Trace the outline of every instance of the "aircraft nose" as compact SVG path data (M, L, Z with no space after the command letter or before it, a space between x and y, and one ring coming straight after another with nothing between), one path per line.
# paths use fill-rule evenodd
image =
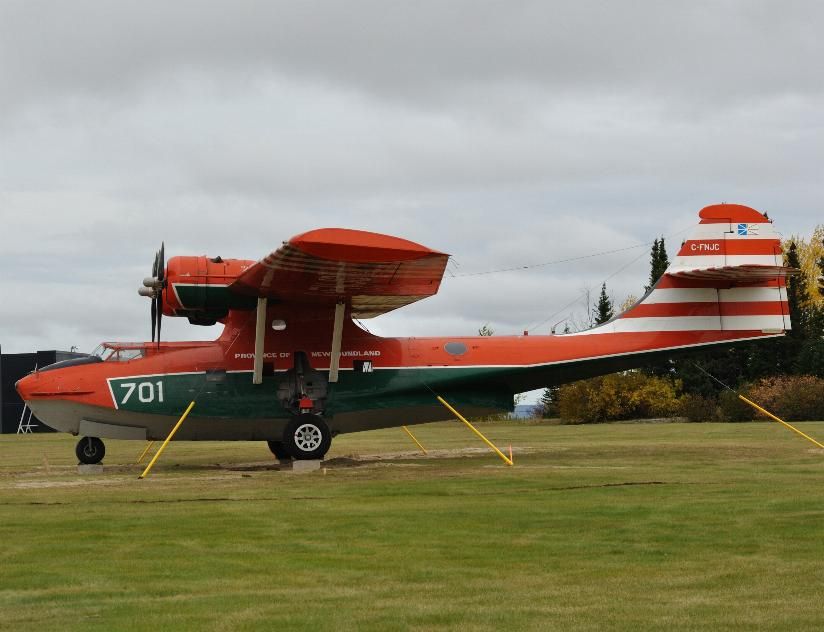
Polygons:
M32 373L22 378L15 383L15 388L23 401L30 401L31 397L31 393L35 390L40 378L37 373Z

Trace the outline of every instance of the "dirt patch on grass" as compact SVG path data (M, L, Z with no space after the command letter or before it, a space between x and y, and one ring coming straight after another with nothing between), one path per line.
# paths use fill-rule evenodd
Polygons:
M40 467L22 471L5 473L6 483L0 484L0 488L31 489L56 488L73 488L91 485L121 485L134 480L144 467L132 464L105 465L102 473L77 475L77 466L52 466L47 469ZM392 451L364 454L353 454L332 458L322 462L322 467L332 470L359 467L397 467L418 468L429 462L451 459L486 459L493 455L486 447L464 447L462 448L429 450L426 455L418 451ZM151 478L173 474L213 474L209 478L227 478L219 474L291 471L290 465L271 461L256 461L241 463L174 463L163 466L152 473ZM514 457L540 452L532 447L512 447Z
M128 479L122 478L86 478L70 480L41 480L19 481L12 486L17 489L37 489L58 488L79 487L91 485L114 485L123 483Z
M324 467L351 467L389 461L417 460L421 461L441 459L472 458L491 455L491 451L487 448L481 447L467 447L465 448L428 450L426 455L419 451L386 452L369 454L352 454L334 458L323 462ZM512 455L522 455L537 452L535 448L525 447L512 447ZM503 452L508 453L508 448Z

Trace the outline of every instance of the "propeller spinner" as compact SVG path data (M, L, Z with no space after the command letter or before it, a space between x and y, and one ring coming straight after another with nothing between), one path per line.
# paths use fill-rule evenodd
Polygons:
M163 312L162 293L166 286L165 273L165 243L162 242L160 250L156 253L152 268L152 276L143 279L143 287L139 288L138 293L142 296L152 299L150 310L151 320L151 339L154 343L156 338L159 346Z

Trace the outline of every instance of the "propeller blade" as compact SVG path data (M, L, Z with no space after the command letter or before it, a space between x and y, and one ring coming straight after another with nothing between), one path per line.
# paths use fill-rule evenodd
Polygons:
M158 274L156 275L160 281L165 281L165 242L161 242L161 248L159 252L159 263Z
M160 343L160 338L162 319L163 315L162 304L161 302L157 314L157 344L159 349ZM163 298L158 298L159 303Z
M157 300L154 295L151 299L150 316L151 314L151 339L153 343L155 340L156 320L157 306ZM152 267L152 277L157 278L159 263L159 253L156 252Z
M144 287L139 290L140 296L147 296L151 297L151 305L150 309L151 323L151 339L153 343L157 340L158 348L160 343L161 326L163 307L163 291L165 287L165 243L161 242L161 247L155 254L152 269L152 276L143 280Z
M156 312L157 314L157 299L152 297L151 302L151 339L153 343L155 340Z
M160 286L157 292L158 299L157 318L157 339L158 347L159 349L163 312L163 291L165 287L165 242L162 241L158 256L158 267L157 276Z

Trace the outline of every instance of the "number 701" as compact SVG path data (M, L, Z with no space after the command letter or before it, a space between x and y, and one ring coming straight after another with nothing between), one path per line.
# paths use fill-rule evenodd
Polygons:
M156 396L159 403L164 401L163 381L156 382L137 382L123 383L119 385L122 388L126 389L125 393L120 403L125 405L137 389L138 400L142 403L149 403L154 402Z

